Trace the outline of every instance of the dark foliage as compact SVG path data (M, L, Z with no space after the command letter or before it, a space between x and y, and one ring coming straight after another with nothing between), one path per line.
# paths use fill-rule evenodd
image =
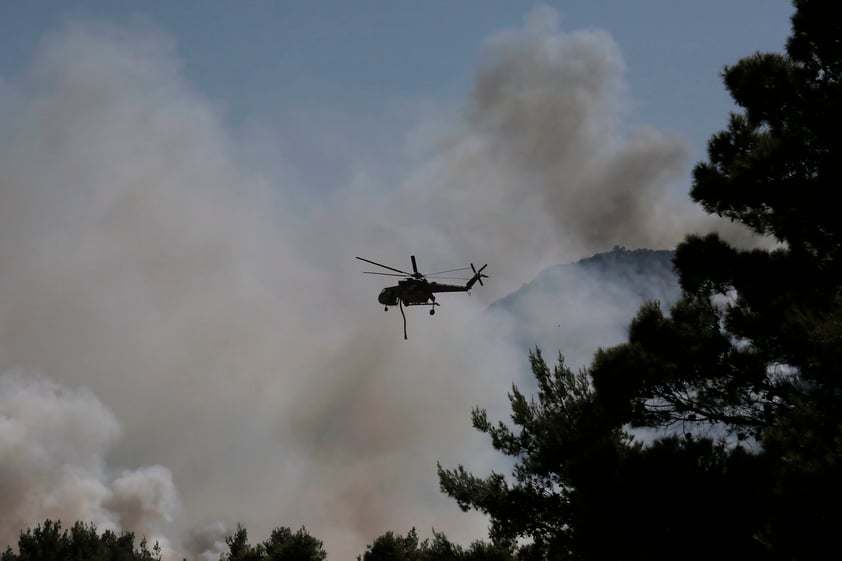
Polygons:
M248 543L248 534L245 527L239 526L234 534L225 539L230 551L221 556L221 561L324 561L326 557L322 542L309 534L304 527L293 533L288 527L280 527L273 530L269 538L265 541L253 546Z
M473 508L490 515L492 540L501 546L525 539L531 542L519 549L520 559L673 559L677 554L686 559L747 559L762 554L762 546L751 536L769 486L763 458L709 439L686 436L664 438L647 447L638 443L614 423L589 383L587 373L572 373L561 359L551 371L538 350L530 356L539 391L530 401L515 387L510 395L513 429L502 423L491 425L484 410L474 410L474 426L489 435L495 448L517 461L510 479L497 472L480 479L460 467L452 470L438 469L442 490L456 499L463 509Z
M124 532L119 535L109 530L99 533L94 525L77 522L69 529L62 530L61 522L48 520L34 528L23 531L19 537L17 553L10 546L0 557L0 561L161 561L160 549L156 543L150 551L145 539L135 548L133 534Z
M842 29L835 1L797 0L785 54L754 54L723 70L724 83L741 110L731 115L726 129L709 140L708 160L695 166L691 196L708 211L742 223L759 236L778 242L776 250L739 250L714 235L690 237L677 248L674 261L684 295L667 313L654 303L644 306L631 323L627 343L597 353L588 371L573 375L562 362L550 373L538 352L530 358L540 391L530 402L515 389L511 395L513 427L490 424L483 410L474 411L474 426L489 435L495 448L516 461L511 478L495 473L480 479L460 468L440 471L441 487L463 507L485 511L491 518L491 537L500 544L524 537L532 542L522 554L541 558L624 559L703 558L813 559L835 548L835 529L842 527L842 315L842 225L837 193L842 184ZM646 446L636 444L622 429L635 426L659 437Z
M414 527L405 536L397 535L390 531L375 539L372 544L368 545L364 554L358 557L358 561L514 561L513 549L509 547L503 547L483 542L475 542L467 549L453 543L442 533L435 532L432 540L419 540Z

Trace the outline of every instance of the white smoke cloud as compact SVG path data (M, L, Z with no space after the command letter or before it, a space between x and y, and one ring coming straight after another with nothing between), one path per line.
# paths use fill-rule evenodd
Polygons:
M171 39L155 29L84 24L68 26L44 40L27 74L9 80L0 99L0 276L0 367L41 371L62 386L19 376L1 386L0 455L34 454L26 463L2 462L0 488L13 499L0 506L0 514L18 526L54 513L66 521L86 517L105 524L167 534L173 546L190 551L219 546L221 530L241 521L258 540L276 526L305 527L325 543L331 558L352 557L383 531L437 528L459 541L483 537L485 520L464 514L438 490L434 464L466 463L480 471L492 464L488 443L469 426L470 407L479 404L503 412L506 390L527 362L509 341L508 326L490 322L482 308L547 265L619 244L666 247L676 242L688 212L667 193L688 152L682 142L647 128L623 132L622 60L609 36L597 32L560 32L553 11L537 10L523 26L491 39L463 120L447 127L422 125L423 130L448 130L395 190L378 186L376 168L320 198L305 186L277 181L242 168L214 106L184 82ZM414 253L423 271L489 262L490 282L470 296L450 295L435 318L409 310L409 342L403 342L398 312L383 313L374 300L381 283L363 274L355 255L407 269ZM53 425L40 418L12 422L25 399L17 388L53 396ZM110 466L139 466L155 466L116 472ZM22 433L40 427L37 439ZM593 348L602 343L596 327Z
M167 524L172 522L180 508L180 501L169 470L160 466L124 470L119 474L111 474L107 466L107 455L123 432L116 418L90 391L83 389L71 390L42 377L17 371L0 374L0 491L4 499L0 513L0 543L16 544L19 531L50 518L72 523L77 520L95 523L100 530L129 531L148 538L150 543L159 542L165 552L170 553Z
M447 334L426 332L434 355L423 348L398 347L398 330L371 328L375 289L361 279L351 256L370 241L367 231L338 229L339 217L314 223L288 216L284 189L240 168L231 159L226 136L210 105L186 86L166 40L151 31L77 24L45 40L28 74L12 82L14 105L2 112L7 136L0 157L0 251L4 266L0 294L0 366L40 370L68 387L90 386L111 409L128 436L112 444L111 465L165 465L173 475L169 484L156 469L131 471L101 485L96 503L109 514L97 517L89 509L67 510L63 519L88 517L137 528L174 516L167 498L177 485L183 499L185 518L170 524L192 536L181 541L199 543L195 528L215 527L214 520L244 523L254 536L267 535L272 526L304 524L340 555L361 553L366 542L385 530L414 524L470 527L469 536L482 532L483 522L464 522L457 508L437 492L435 461L462 447L460 434L469 434L470 377L457 370L472 368L479 334L455 333L460 345L451 351ZM28 511L27 521L49 513L40 501ZM51 484L34 488L35 493L56 493Z

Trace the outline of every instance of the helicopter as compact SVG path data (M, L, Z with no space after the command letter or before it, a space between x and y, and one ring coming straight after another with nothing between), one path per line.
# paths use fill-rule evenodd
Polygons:
M404 339L407 339L406 328L406 317L403 310L403 306L430 306L429 315L435 315L435 307L440 305L436 300L434 293L445 292L469 292L477 281L482 286L482 279L489 277L481 272L488 266L485 264L477 270L471 262L470 267L453 269L427 274L421 274L418 270L415 256L411 255L412 273L388 266L360 257L355 258L393 272L389 273L378 271L364 271L365 274L370 274L387 276L404 277L397 285L383 288L378 297L378 302L384 306L386 312L390 306L399 306L404 322ZM447 284L426 280L435 277L441 280L466 280L466 285ZM445 274L462 272L471 270L473 275L468 278L441 277Z

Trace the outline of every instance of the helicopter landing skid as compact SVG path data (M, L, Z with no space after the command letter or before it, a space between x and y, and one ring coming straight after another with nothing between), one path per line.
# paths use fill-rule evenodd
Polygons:
M429 312L431 316L435 314L435 307L440 305L439 303L434 301L430 302L418 303L408 303L404 304L402 300L398 298L398 305L402 315L404 327L404 340L408 339L407 335L406 326L406 316L403 308L413 306L431 306ZM388 311L388 306L386 306L384 310Z
M434 315L435 313L435 307L441 305L437 302L433 301L432 302L416 303L412 303L406 304L404 305L408 307L411 306L431 306L430 312L429 310L430 315Z

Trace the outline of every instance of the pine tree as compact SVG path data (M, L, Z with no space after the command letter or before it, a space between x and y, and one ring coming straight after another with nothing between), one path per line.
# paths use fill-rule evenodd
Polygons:
M440 471L441 488L465 508L478 509L491 517L491 537L498 541L528 538L534 558L633 559L673 558L810 559L835 548L835 531L842 526L842 333L842 223L836 196L842 179L842 22L836 16L836 4L828 0L795 0L791 34L784 53L756 53L723 70L724 83L739 109L730 116L726 129L710 139L707 159L694 168L691 196L708 211L743 224L761 238L778 243L774 250L739 250L713 234L689 237L677 249L674 262L684 297L667 312L654 302L643 307L630 325L628 342L598 352L588 370L576 376L560 364L551 374L536 353L532 358L540 393L531 402L516 389L511 393L513 428L489 423L483 410L474 411L474 427L490 435L495 448L516 459L511 478L495 473L480 479L460 468ZM630 426L658 430L661 437L648 446L636 445L624 430Z

